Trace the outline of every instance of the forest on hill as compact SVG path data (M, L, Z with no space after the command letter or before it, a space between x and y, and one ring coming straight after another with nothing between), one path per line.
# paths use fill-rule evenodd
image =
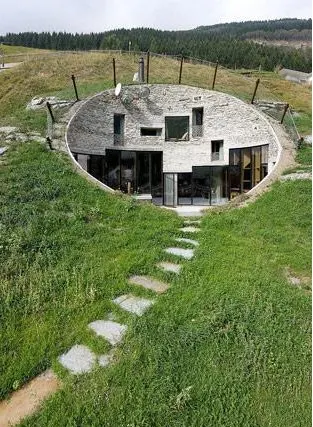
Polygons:
M63 32L37 32L9 33L0 37L0 42L36 48L63 50L81 50L104 49L142 51L149 51L162 54L190 56L199 58L214 62L218 60L224 67L256 69L260 66L264 70L272 71L277 67L283 67L308 72L312 72L312 50L305 43L311 44L312 30L312 19L282 19L266 21L253 21L202 26L192 30L184 31L163 31L150 28L118 29L99 33L81 34L74 34ZM264 42L269 40L278 40L304 42L303 48L299 49L289 46L272 46ZM257 44L252 40L258 40Z

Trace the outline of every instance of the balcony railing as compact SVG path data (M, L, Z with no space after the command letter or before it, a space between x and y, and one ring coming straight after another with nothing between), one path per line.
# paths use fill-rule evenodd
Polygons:
M224 160L223 151L219 151L221 152L215 152L211 153L211 161L220 161Z
M193 138L202 137L203 135L203 125L192 125L192 136Z
M124 145L124 135L122 134L114 134L114 145Z

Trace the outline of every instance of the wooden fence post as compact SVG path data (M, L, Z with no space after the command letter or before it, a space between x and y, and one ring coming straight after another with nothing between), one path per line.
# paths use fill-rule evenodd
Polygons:
M117 84L116 79L116 71L115 58L113 58L113 76L114 86L115 88Z
M284 108L284 110L280 123L283 124L284 119L287 112L289 108L289 104L287 103Z
M218 64L218 60L216 63L214 75L213 80L212 86L212 90L214 90L215 84L217 74Z
M149 79L150 63L150 53L148 50L147 55L147 65L146 76L146 80L147 84L149 83Z
M52 122L53 124L55 121L55 120L52 110L51 104L48 102L47 101L46 105L48 109Z
M260 81L260 79L257 79L253 95L251 100L251 104L255 103L254 102L254 101L256 94Z
M181 59L180 67L179 78L179 84L181 84L182 72L184 58L182 54Z
M76 83L75 77L73 74L71 77L72 79L75 92L76 97L76 101L79 101L78 93Z

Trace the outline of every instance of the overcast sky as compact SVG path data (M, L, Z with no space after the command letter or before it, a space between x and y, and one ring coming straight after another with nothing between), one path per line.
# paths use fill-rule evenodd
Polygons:
M62 0L0 0L0 35L9 32L35 31L39 32L44 31L91 32L100 32L117 28L149 27L169 30L190 29L203 25L211 25L219 23L244 21L249 20L262 20L288 17L305 18L310 18L312 14L311 0L200 0L194 1L188 0Z

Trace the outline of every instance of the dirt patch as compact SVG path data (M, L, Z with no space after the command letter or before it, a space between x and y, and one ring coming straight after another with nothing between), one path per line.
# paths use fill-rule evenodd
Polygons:
M22 388L11 395L7 400L0 402L0 427L7 427L18 424L22 419L38 410L43 401L46 399L60 388L61 384L56 375L51 370L47 370L32 380Z

